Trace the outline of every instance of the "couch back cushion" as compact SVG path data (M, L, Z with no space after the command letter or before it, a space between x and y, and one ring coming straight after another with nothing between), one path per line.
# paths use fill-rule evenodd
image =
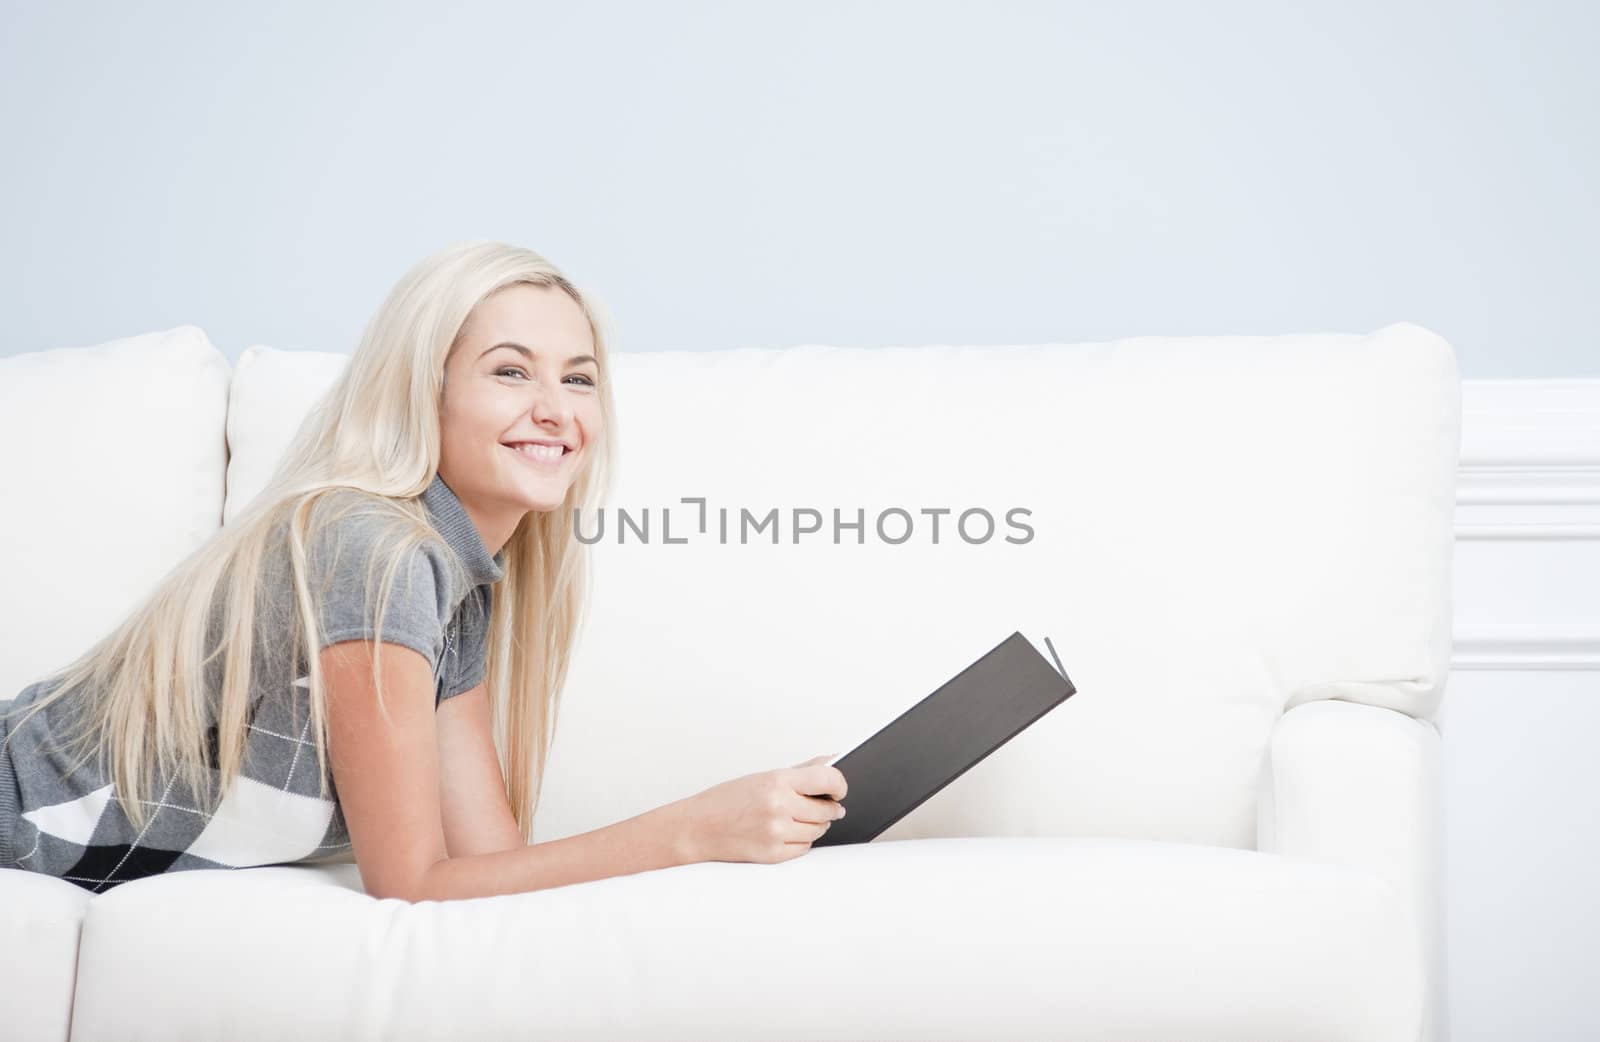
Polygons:
M224 524L236 517L265 486L297 430L318 398L331 387L348 363L350 355L315 351L283 351L257 345L246 348L238 360L229 393L227 429L230 454L227 467L227 494L223 516Z
M26 685L65 665L106 635L151 594L160 579L216 531L221 523L226 457L224 422L230 373L227 361L197 326L182 326L85 347L50 349L0 359L0 483L5 490L4 540L0 540L0 573L6 581L0 616L7 637L0 649L0 699L10 699Z
M884 834L884 839L945 835L1092 834L1253 846L1258 788L1269 731L1288 705L1339 697L1432 717L1448 665L1453 492L1459 436L1459 379L1450 345L1421 327L1400 323L1367 335L1142 338L1065 345L749 349L615 355L619 474L604 512L579 519L593 546L594 594L567 685L535 835L540 841L599 827L736 776L846 751L1017 629L1039 644L1050 635L1079 692ZM347 356L253 348L241 358L232 393L230 511L255 492L315 397L333 381Z

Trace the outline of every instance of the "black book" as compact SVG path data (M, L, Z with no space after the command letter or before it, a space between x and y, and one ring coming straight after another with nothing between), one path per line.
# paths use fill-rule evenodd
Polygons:
M831 761L847 779L846 814L810 845L814 847L869 842L1076 692L1047 637L1045 642L1056 662L1052 666L1020 632L1016 632L849 752Z

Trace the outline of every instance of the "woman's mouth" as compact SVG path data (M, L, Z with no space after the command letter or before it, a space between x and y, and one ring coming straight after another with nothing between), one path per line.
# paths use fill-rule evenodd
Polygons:
M563 446L552 446L529 443L524 443L517 445L503 445L526 464L541 471L556 471L561 469L567 456L571 455L573 451Z

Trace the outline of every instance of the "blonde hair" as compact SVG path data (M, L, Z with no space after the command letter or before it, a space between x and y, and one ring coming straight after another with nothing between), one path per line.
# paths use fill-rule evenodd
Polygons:
M131 616L74 662L45 679L58 685L11 728L88 683L99 693L67 740L83 761L98 753L132 826L143 830L155 783L149 770L181 774L193 793L213 810L240 771L249 719L255 623L263 557L286 537L296 619L293 653L308 665L310 703L324 799L328 794L326 694L317 654L322 630L308 579L308 548L357 507L388 519L373 543L373 576L382 565L382 578L367 585L367 618L377 605L375 652L395 574L421 540L440 538L419 498L438 472L444 366L472 310L493 293L516 284L560 288L573 298L588 319L594 340L602 424L586 461L560 508L526 513L504 547L505 575L495 586L489 630L486 684L507 796L525 843L529 843L571 650L585 613L589 548L574 537L574 514L594 508L606 493L614 467L614 405L610 387L609 323L602 304L534 251L488 240L454 244L417 264L400 279L369 323L344 373L310 411L261 494L171 571ZM216 762L207 748L208 707L215 693ZM220 692L209 691L207 666L222 654ZM208 627L219 588L223 600L220 640Z

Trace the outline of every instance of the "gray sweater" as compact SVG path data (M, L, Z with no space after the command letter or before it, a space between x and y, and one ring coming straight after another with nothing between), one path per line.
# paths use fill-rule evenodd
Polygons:
M304 654L288 661L295 622L285 540L277 537L268 548L258 592L250 715L242 772L214 813L206 813L180 777L158 774L145 830L134 831L102 766L96 759L69 776L74 757L50 743L85 694L79 691L15 726L23 710L50 689L46 680L28 686L7 706L0 702L0 792L0 866L52 874L97 893L129 880L170 871L241 867L323 860L351 848L330 775L330 800L319 797L318 759L309 728L310 708ZM420 498L441 538L421 543L396 573L383 627L383 640L416 649L433 665L437 704L483 682L492 585L504 576L504 553L491 557L470 518L442 478L436 476ZM327 538L309 547L311 586L325 630L322 647L353 639L374 639L374 618L363 613L364 587L377 521L355 516L336 525L344 549L330 562ZM216 785L216 715L212 698L209 764ZM221 656L209 666L212 693L221 685ZM221 597L213 603L211 633L221 635ZM460 585L446 555L454 555L471 582Z

